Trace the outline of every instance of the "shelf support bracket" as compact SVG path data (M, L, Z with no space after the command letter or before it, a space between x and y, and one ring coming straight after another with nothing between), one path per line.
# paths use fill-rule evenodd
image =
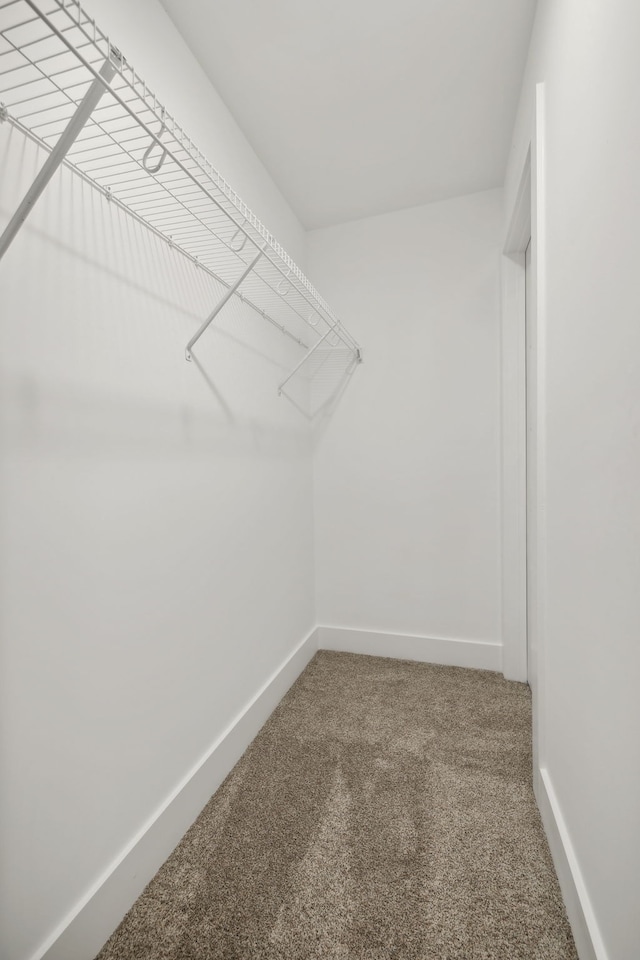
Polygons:
M0 260L5 253L35 204L66 155L103 95L116 72L116 68L110 59L105 59L99 72L100 79L95 78L42 167L4 231L0 237ZM116 54L115 48L111 51Z
M188 343L185 349L185 358L188 362L192 360L191 352L193 347L225 305L238 290L241 284L252 271L262 256L266 246L265 244L234 284L230 287L198 330Z

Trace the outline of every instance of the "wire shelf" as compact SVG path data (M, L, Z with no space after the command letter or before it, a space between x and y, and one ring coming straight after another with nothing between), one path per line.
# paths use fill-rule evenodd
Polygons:
M118 50L75 0L0 0L0 120L8 120L47 150L61 153L60 159L226 286L228 292L190 343L187 352L231 295L236 295L307 351L290 376L305 368L306 360L317 348L347 350L355 360L360 360L359 345L281 246L200 151ZM73 136L69 132L74 123L79 127Z

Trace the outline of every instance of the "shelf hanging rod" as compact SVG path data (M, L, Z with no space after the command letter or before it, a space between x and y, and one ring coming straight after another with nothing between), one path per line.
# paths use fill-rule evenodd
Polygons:
M228 301L238 290L241 284L254 268L264 253L265 247L263 247L233 285L227 291L187 345L185 351L185 359L190 362L192 358L191 353L192 349L195 344Z
M64 159L70 147L89 118L94 108L109 86L109 82L116 73L116 68L110 59L106 59L103 63L98 75L83 98L23 199L4 231L0 237L0 259L2 258L41 194Z

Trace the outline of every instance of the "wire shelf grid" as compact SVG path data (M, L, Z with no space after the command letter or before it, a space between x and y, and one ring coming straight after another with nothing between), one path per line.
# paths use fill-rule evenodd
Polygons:
M75 0L0 0L0 119L7 119L51 152L90 92L98 84L97 101L63 158L67 164L204 269L311 354L322 341L323 350L340 347L360 359L360 347L291 258L200 151L115 46ZM239 289L237 279L253 263Z

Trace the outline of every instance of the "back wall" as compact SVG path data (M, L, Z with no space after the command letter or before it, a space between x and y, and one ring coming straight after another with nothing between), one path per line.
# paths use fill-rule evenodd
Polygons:
M364 360L332 416L318 423L315 454L315 528L318 623L325 625L428 637L496 643L500 641L499 530L499 266L502 193L494 190L310 232L308 258L310 274L365 346Z

